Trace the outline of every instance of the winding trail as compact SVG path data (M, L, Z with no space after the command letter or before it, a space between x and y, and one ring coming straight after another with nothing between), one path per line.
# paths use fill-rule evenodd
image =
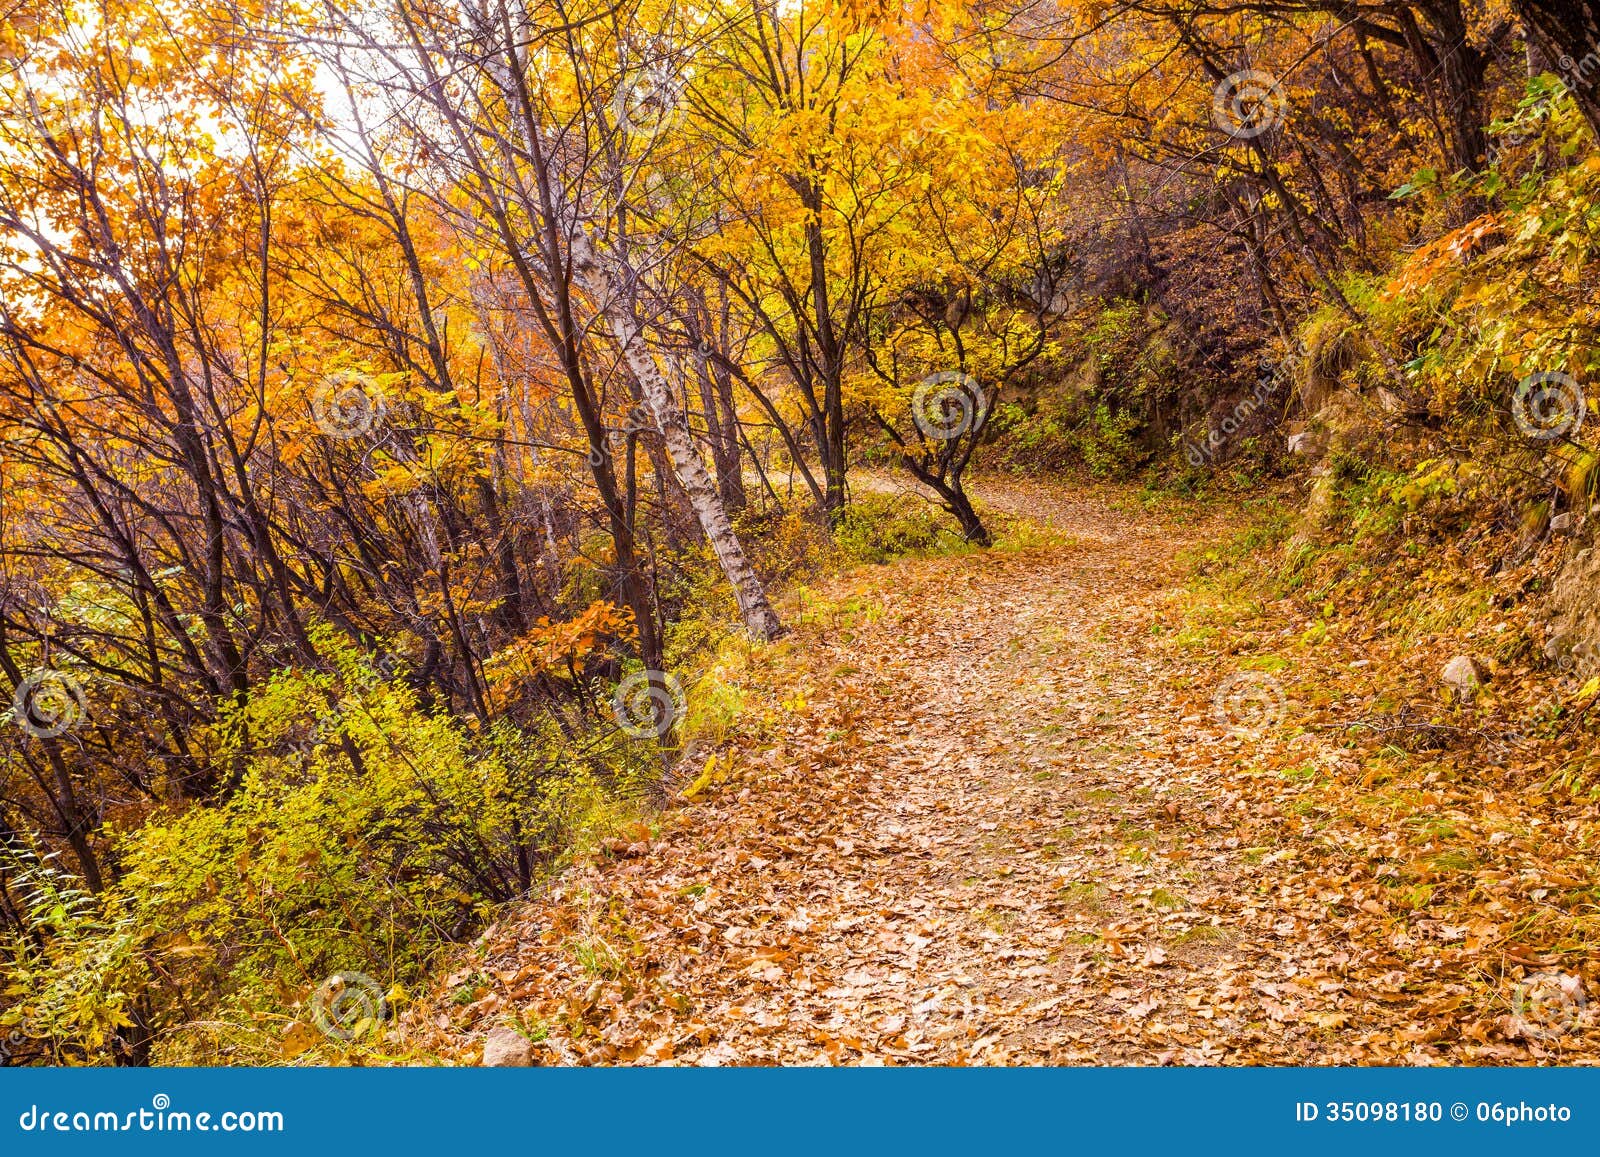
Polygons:
M1385 944L1353 944L1333 922L1329 897L1282 886L1300 829L1292 817L1240 792L1236 775L1254 740L1218 729L1210 710L1219 658L1193 653L1186 667L1163 640L1185 548L1232 531L1227 513L1153 515L1119 493L1077 494L1014 483L977 488L989 508L1027 519L1008 536L1034 545L861 568L793 598L783 611L795 632L738 675L750 726L738 725L734 775L664 815L660 829L562 876L551 892L488 932L470 969L491 990L466 1011L437 1012L438 1033L466 1061L495 1021L516 1018L540 1040L539 1063L1015 1063L1184 1064L1440 1059L1404 1036L1417 1010L1384 1002Z

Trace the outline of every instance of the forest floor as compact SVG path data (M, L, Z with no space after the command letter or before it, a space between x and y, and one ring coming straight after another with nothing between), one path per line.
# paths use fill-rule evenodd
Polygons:
M1001 548L855 568L792 594L784 610L794 632L737 673L746 713L725 739L733 770L558 877L545 893L492 926L440 993L405 1015L408 1044L436 1058L475 1064L487 1028L509 1022L535 1041L535 1063L846 1064L1584 1063L1599 1044L1573 953L1530 944L1516 850L1539 844L1547 900L1586 862L1575 838L1563 849L1560 821L1538 833L1467 783L1425 774L1385 797L1341 732L1317 727L1342 692L1302 696L1289 671L1254 699L1224 694L1244 660L1217 640L1199 647L1183 634L1196 546L1235 537L1245 522L1237 507L1182 505L1147 509L1127 492L979 485L988 509L1012 515ZM1258 637L1299 637L1288 607L1255 607ZM1364 679L1370 660L1329 652L1326 663ZM1446 881L1443 853L1467 857L1462 881Z

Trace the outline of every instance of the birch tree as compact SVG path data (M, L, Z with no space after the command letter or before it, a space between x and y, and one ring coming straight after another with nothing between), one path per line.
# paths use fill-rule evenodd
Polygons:
M630 100L660 99L662 78L639 60L641 39L654 54L684 28L641 37L653 17L640 4L579 10L558 4L532 8L516 0L488 0L475 7L421 10L399 3L378 13L395 37L389 42L367 20L330 8L330 18L344 36L359 42L367 59L367 80L414 133L430 142L436 174L451 181L432 195L455 206L471 243L513 276L524 291L529 314L560 358L571 397L590 442L592 472L611 521L621 588L640 625L642 651L649 667L662 665L649 597L635 554L631 516L613 461L600 392L621 366L665 448L673 471L735 594L745 626L756 639L773 639L782 629L691 436L683 412L645 339L651 318L641 307L643 272L629 262L622 224L633 212L654 134L631 134L625 123ZM671 255L654 253L650 263L657 267ZM597 246L587 231L610 239Z

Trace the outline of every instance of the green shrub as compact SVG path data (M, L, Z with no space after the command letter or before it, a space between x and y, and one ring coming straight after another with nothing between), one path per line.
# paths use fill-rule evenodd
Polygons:
M138 951L139 941L132 918L115 903L101 905L81 887L76 878L56 865L56 854L41 856L16 841L0 843L0 871L7 880L8 894L22 906L22 928L0 939L0 959L5 965L4 1009L0 1011L0 1030L10 1062L68 1063L114 1053L120 1032L132 1027L135 995L149 975Z
M108 1059L112 1032L138 1021L156 1036L161 1061L211 1061L224 1051L255 1060L276 1056L277 1037L292 1018L304 1022L312 995L335 974L359 974L378 997L421 976L440 948L481 925L493 907L526 892L539 868L561 855L580 829L620 819L628 781L651 774L653 745L616 738L584 751L553 727L539 733L502 723L479 733L444 713L424 710L410 686L374 671L361 654L323 634L318 650L335 657L333 671L283 670L225 718L212 737L220 766L235 770L238 786L221 804L155 815L120 843L121 878L100 897L57 900L31 875L43 914L30 923L36 938L4 946L12 972L25 968L36 988L17 1007L64 1054L85 1061ZM340 1046L338 1034L312 1034L315 1046Z
M987 432L995 447L990 458L998 465L1019 474L1062 469L1075 462L1076 447L1073 435L1073 423L1062 400L1054 394L1039 397L1031 411L1016 401L1001 402L991 416Z
M960 535L952 528L943 512L929 501L913 495L864 494L854 500L835 526L835 543L845 556L855 561L880 564L902 557L923 555L950 550L961 545Z
M1136 471L1146 456L1134 437L1142 424L1136 416L1126 411L1115 412L1102 400L1074 431L1072 441L1085 466L1094 478L1126 478Z

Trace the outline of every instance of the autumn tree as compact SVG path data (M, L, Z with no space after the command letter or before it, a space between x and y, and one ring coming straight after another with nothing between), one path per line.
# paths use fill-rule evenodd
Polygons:
M568 391L589 442L591 469L610 523L622 600L634 610L648 667L663 666L645 576L638 563L634 528L612 456L600 383L622 374L627 391L642 404L671 455L672 466L740 602L746 627L759 638L774 636L779 626L688 433L684 418L639 330L640 270L630 255L627 223L632 204L630 182L641 166L625 116L617 116L639 76L620 47L625 15L608 9L589 18L504 5L459 13L461 20L399 6L384 13L405 47L397 51L374 39L362 21L329 15L388 70L375 81L415 136L432 142L435 172L451 181L450 192L434 189L442 201L459 189L468 205L459 218L465 243L519 284L530 317L559 356ZM536 58L555 65L537 74L530 63ZM599 341L606 340L623 365L609 359Z

